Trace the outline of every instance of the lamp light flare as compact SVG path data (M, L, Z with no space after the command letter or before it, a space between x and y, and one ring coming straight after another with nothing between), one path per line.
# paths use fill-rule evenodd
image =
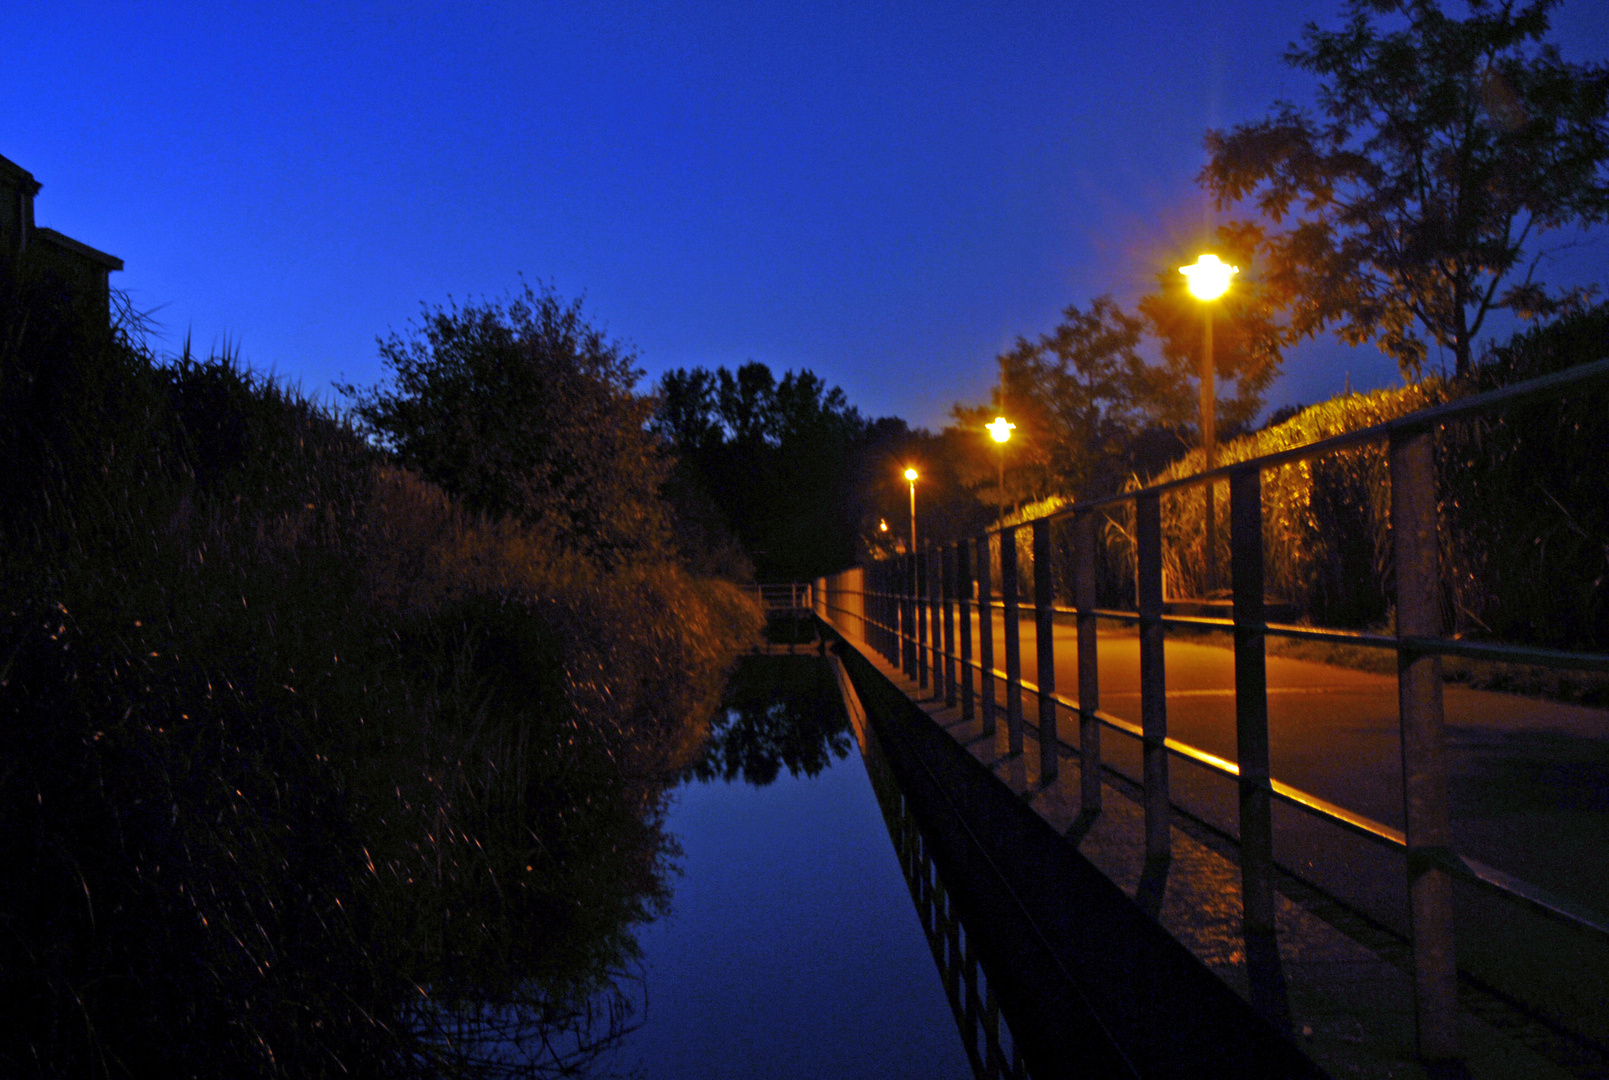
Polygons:
M1239 272L1239 268L1222 262L1215 254L1202 254L1195 264L1178 268L1187 277L1189 292L1200 300L1215 300L1226 292L1232 276Z
M914 482L918 477L917 471L913 468L907 468L904 473L904 477L909 481Z
M1008 422L1004 417L997 417L994 421L986 426L995 442L1004 444L1011 436L1011 431L1015 429L1016 425Z

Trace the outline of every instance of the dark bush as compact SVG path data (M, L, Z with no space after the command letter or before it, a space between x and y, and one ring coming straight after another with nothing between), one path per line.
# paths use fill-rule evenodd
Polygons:
M1602 650L1609 647L1609 499L1605 499L1605 466L1609 459L1609 381L1599 380L1557 399L1501 409L1447 431L1442 444L1442 507L1449 539L1450 597L1457 629L1473 635L1554 648ZM1516 336L1474 367L1470 390L1487 391L1609 357L1609 305L1601 305Z
M460 510L438 489L390 466L335 418L226 358L158 365L128 340L39 305L5 310L0 445L10 456L0 497L0 839L0 1001L0 1073L10 1076L475 1075L503 1036L534 1036L528 1072L540 1075L575 1063L622 1020L614 984L633 958L632 930L663 900L669 850L659 824L662 788L700 738L732 652L756 633L757 612L734 589L655 564L617 572L551 549L516 523L492 524Z

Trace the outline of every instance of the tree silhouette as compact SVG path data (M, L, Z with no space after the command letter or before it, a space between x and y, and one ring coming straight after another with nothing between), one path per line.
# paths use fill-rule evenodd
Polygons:
M1459 376L1470 371L1473 342L1491 311L1505 308L1525 318L1580 306L1584 291L1550 289L1535 276L1539 260L1530 247L1544 233L1609 220L1609 124L1609 66L1566 63L1545 39L1556 0L1522 3L1467 0L1468 18L1453 18L1434 0L1351 0L1345 27L1331 32L1309 23L1302 46L1286 53L1288 63L1319 75L1319 116L1283 102L1271 118L1206 135L1210 161L1200 176L1221 208L1252 199L1266 221L1247 227L1269 268L1269 284L1289 306L1291 339L1305 338L1332 326L1340 338L1354 344L1373 342L1396 359L1406 379L1417 377L1428 354L1425 336L1453 352Z
M417 469L474 512L516 519L562 546L610 565L663 557L669 550L670 520L658 492L670 466L645 428L654 403L632 392L641 373L632 355L585 321L579 302L565 303L548 287L539 293L526 286L523 294L506 302L425 308L423 321L406 336L394 334L380 342L381 357L393 376L390 383L362 389L337 383L338 390L356 402L352 413L362 428L407 467Z

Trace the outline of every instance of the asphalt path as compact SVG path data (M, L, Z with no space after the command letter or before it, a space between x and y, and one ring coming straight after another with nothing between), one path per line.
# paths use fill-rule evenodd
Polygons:
M1447 684L1444 695L1454 849L1605 916L1609 911L1609 711ZM1304 660L1267 657L1271 770L1276 779L1396 829L1404 827L1401 750L1396 678ZM1195 640L1168 640L1165 649L1168 736L1227 760L1236 761L1234 662L1228 633L1220 647ZM1100 709L1137 725L1141 724L1139 644L1135 629L1104 625L1097 646ZM1233 786L1173 757L1174 798L1209 820L1233 824ZM1076 628L1058 619L1054 634L1057 692L1068 701L1078 699ZM1102 747L1107 760L1134 776L1139 757L1133 740L1107 728ZM1034 683L1037 669L1036 634L1031 618L1019 623L1023 677ZM1005 668L1004 627L997 611L994 621L995 669ZM1077 746L1076 722L1063 713L1059 732L1063 741ZM1037 712L1031 695L1025 695L1025 715L1032 724Z

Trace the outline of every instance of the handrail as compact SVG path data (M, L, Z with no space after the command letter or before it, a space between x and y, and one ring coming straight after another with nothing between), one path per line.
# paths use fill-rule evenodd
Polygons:
M1081 799L1085 813L1100 811L1100 726L1140 740L1148 856L1168 856L1170 799L1165 758L1179 756L1233 781L1240 789L1242 886L1247 933L1274 933L1272 828L1268 807L1275 800L1408 856L1416 1011L1422 1053L1435 1058L1456 1049L1456 969L1453 964L1450 880L1460 881L1608 941L1609 919L1450 849L1439 659L1445 655L1567 669L1609 671L1609 655L1439 637L1435 492L1431 438L1436 427L1505 405L1559 395L1570 388L1609 376L1609 359L1518 384L1437 405L1377 425L1136 490L1074 504L1029 521L986 529L971 540L919 552L862 569L866 581L857 591L823 578L815 600L819 610L860 619L864 640L915 680L971 719L980 705L984 732L992 735L998 710L994 682L1005 682L1004 711L1013 754L1022 752L1024 730L1050 731L1040 739L1041 777L1055 776L1059 747L1077 751L1082 772ZM1262 472L1382 439L1388 444L1392 492L1389 521L1396 546L1396 635L1269 623L1264 611L1261 488ZM1407 826L1400 831L1289 785L1269 774L1265 645L1267 636L1391 649L1397 656ZM1161 591L1160 533L1155 520L1162 495L1226 479L1229 483L1234 617L1167 614ZM1162 644L1168 629L1234 631L1238 764L1167 736ZM1137 610L1098 608L1093 593L1096 512L1132 504L1136 509ZM1100 620L1136 625L1141 638L1141 724L1101 711L1092 659L1099 649L1095 629ZM1050 522L1073 519L1075 606L1053 604L1048 554ZM1056 692L1054 622L1075 620L1080 642L1079 692L1069 697ZM1039 634L1038 679L1025 678L1017 646L1023 621L1033 622ZM1034 533L1033 582L1017 588L1017 531ZM1001 615L1009 626L1003 670L994 666L992 620ZM1073 747L1057 732L1058 708L1079 717L1079 744ZM1038 724L1027 722L1020 697L1026 691L1039 702ZM1000 552L999 600L989 579L995 540ZM982 656L970 656L974 620ZM837 601L858 594L858 612Z

